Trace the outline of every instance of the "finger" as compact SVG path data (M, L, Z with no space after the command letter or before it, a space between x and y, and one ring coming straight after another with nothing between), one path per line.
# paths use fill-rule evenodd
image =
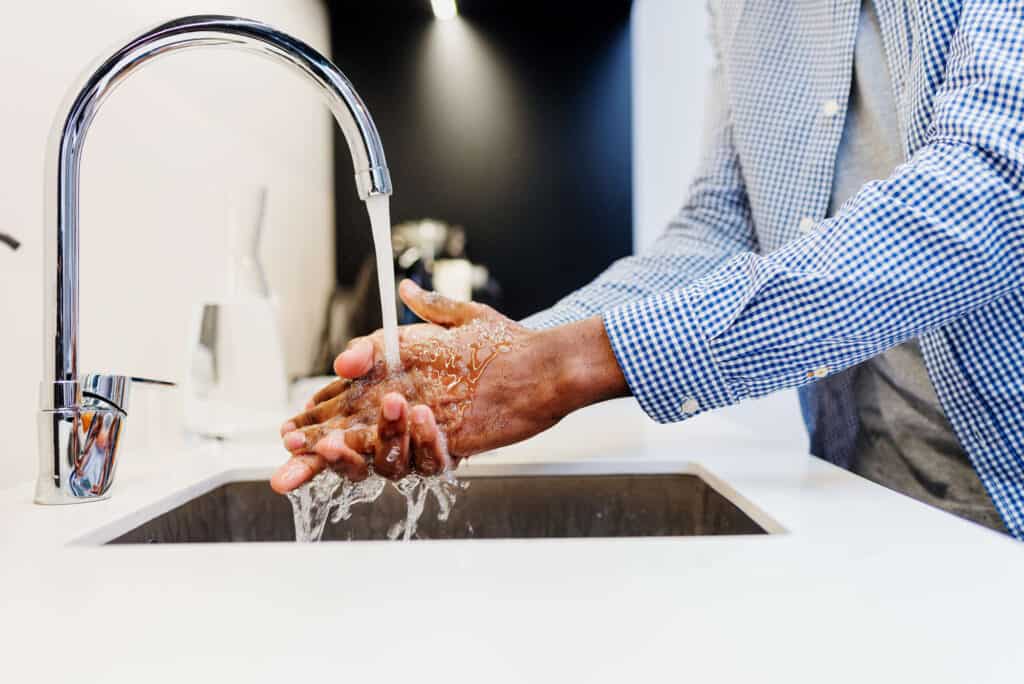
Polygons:
M400 283L399 294L403 302L415 313L421 318L427 321L448 327L460 325L483 314L484 308L477 303L455 301L437 293L424 290L409 279L405 279Z
M387 478L397 480L408 474L410 467L409 452L408 405L404 397L396 393L388 393L382 399L377 428L377 440L374 458L374 468L377 473Z
M309 426L320 424L346 412L339 410L345 398L345 394L339 394L331 399L317 404L312 408L291 418L282 425L281 430L282 437L287 433L302 429Z
M328 424L317 424L297 429L284 434L282 440L284 446L287 450L297 454L310 451L331 429L342 427L341 423Z
M286 434L283 439L285 448L297 455L316 451L321 442L332 433L339 432L344 436L344 441L348 448L358 454L375 455L377 440L377 429L359 425L350 427L346 425L347 421L333 421L329 423L315 425L293 431Z
M315 452L323 457L331 466L335 470L352 481L360 481L366 479L369 473L368 461L347 444L344 430L332 430L315 444L313 448Z
M325 460L318 454L304 454L292 457L273 474L270 484L273 489L280 494L285 494L311 479L325 467Z
M288 419L280 428L280 433L282 437L287 433L307 425L322 421L329 416L325 415L331 409L325 408L318 412L313 412L317 406L339 396L352 383L346 379L339 379L330 383L315 393L313 397L305 404L303 413L293 418Z
M410 410L410 424L411 442L415 469L423 475L433 475L442 472L450 466L449 458L434 416L430 408L424 405L417 405Z
M347 428L344 432L345 442L347 446L359 454L368 457L373 457L376 451L377 437L377 430L376 426L355 426Z
M372 340L368 338L362 338L353 344L336 358L333 366L336 373L342 378L355 379L367 374L374 366L376 348Z
M351 381L346 378L341 378L330 383L315 393L306 408L308 410L319 404L325 402L338 396L351 385Z

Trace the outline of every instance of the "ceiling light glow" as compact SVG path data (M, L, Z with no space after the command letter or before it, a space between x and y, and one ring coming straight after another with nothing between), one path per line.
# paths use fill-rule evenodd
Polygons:
M433 12L436 18L440 20L446 20L455 18L458 12L455 0L430 0Z

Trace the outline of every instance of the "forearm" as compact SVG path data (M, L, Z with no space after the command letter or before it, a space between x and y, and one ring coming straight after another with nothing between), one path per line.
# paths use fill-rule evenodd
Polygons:
M538 330L579 322L635 301L681 287L722 265L737 254L756 249L753 233L744 210L732 215L709 215L695 207L684 207L659 240L643 253L618 260L592 282L566 296L554 306L521 321L524 326ZM710 225L703 221L718 222Z
M1019 248L1020 230L1014 217L1024 213L1024 200L1017 186L995 170L984 151L961 144L942 143L928 147L888 180L867 185L841 213L804 237L768 255L746 254L687 287L637 302L604 315L609 335L632 392L651 416L662 422L682 420L698 413L818 379L856 364L914 336L930 331L1024 286L1024 252ZM935 199L956 196L955 204Z
M609 335L632 392L650 415L661 421L682 420L703 411L818 379L863 361L907 339L982 311L1000 298L1024 290L1024 240L1020 217L1024 215L1024 160L1020 143L1024 132L1018 112L1024 75L1020 69L1019 44L1004 38L1024 35L1024 19L1013 3L966 3L925 140L911 149L911 158L887 179L867 184L836 216L771 254L746 253L685 287L627 305L604 315ZM1010 308L994 315L1015 315Z
M592 282L565 297L553 307L525 319L522 324L537 331L586 319L639 300L681 287L721 265L739 253L757 250L748 198L738 155L734 143L730 108L717 62L709 80L711 88L706 99L707 110L701 162L683 204L657 241L636 255L620 259Z

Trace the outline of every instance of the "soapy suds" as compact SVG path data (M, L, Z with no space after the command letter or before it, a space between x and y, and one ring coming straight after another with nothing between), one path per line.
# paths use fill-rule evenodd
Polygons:
M366 201L372 232L376 256L378 280L382 309L382 323L385 346L385 359L389 370L394 371L400 368L399 346L397 328L397 316L389 199L388 195L371 195Z
M350 519L352 505L377 501L389 484L407 501L405 518L394 523L388 531L388 539L411 540L416 534L418 522L423 513L428 494L434 497L438 505L438 520L446 522L459 491L468 487L468 483L460 483L449 471L436 476L424 476L412 473L394 483L372 472L368 478L360 482L353 482L328 469L318 474L309 482L286 494L293 507L296 537L297 542L317 542L321 539L328 520L334 523Z

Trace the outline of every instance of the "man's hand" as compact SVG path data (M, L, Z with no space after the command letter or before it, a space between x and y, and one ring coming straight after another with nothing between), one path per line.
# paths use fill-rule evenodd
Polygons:
M386 369L382 332L353 341L334 363L340 378L317 393L304 412L284 424L282 431L285 446L294 456L276 472L270 483L279 493L292 490L329 465L354 481L366 478L370 459L376 473L398 480L413 469L424 474L436 474L465 457L525 439L550 427L577 407L629 393L598 317L547 331L530 331L482 304L456 302L422 290L410 281L403 281L398 292L405 303L428 323L403 327L400 331L401 370Z

